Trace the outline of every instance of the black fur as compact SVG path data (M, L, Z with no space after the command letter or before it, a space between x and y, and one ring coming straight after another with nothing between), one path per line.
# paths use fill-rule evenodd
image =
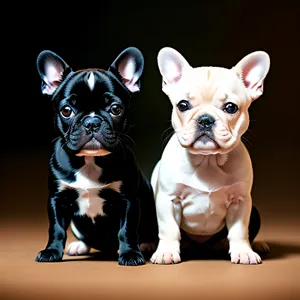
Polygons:
M53 148L49 169L49 193L48 206L49 228L49 238L46 248L38 253L36 261L41 262L60 261L63 257L67 236L66 231L72 221L83 236L82 240L91 247L106 252L115 254L119 248L118 262L122 265L139 265L144 264L144 258L138 245L147 242L156 242L158 235L154 198L151 186L137 165L134 155L128 146L126 133L129 126L129 114L128 110L132 94L139 88L139 79L143 70L143 57L138 49L132 47L126 49L120 54L107 71L100 69L87 69L74 72L61 57L50 51L41 52L37 60L37 68L42 80L42 89L43 93L50 95L53 102L57 138ZM85 156L78 156L81 150L84 149L93 150L100 148L109 151L107 155L94 157L94 163L101 168L101 174L98 179L99 184L106 185L115 181L121 181L120 192L108 187L99 190L98 196L105 200L103 208L104 216L96 216L93 221L89 216L79 214L78 192L75 188L69 187L62 190L60 186L62 181L69 184L75 181L78 170L85 165ZM125 84L131 79L125 78L122 69L129 58L134 60L134 74L136 79L131 82L131 87ZM72 112L71 117L65 118L61 112L66 105ZM115 115L110 111L115 103L121 107L120 114ZM94 87L89 89L88 81L92 71L94 78ZM56 77L48 73L54 69Z

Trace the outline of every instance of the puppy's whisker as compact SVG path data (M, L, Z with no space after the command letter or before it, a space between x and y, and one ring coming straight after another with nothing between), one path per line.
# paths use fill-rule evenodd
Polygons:
M50 142L51 144L57 141L60 137L57 137L55 138Z
M250 135L255 135L255 133L250 129L248 129L247 132L248 133L252 134Z
M66 140L65 143L64 142L61 146L63 149L66 145L67 147L67 145L69 142L69 140Z
M126 158L126 150L124 145L122 141L118 135L117 139L117 143L116 143L121 151L121 152L123 156L125 160Z
M174 133L174 130L172 126L169 127L164 131L162 135L163 139L162 145L163 147L164 148L171 137Z
M254 135L254 132L250 129L248 128L246 132L241 138L242 142L244 143L248 150L250 150L250 149L252 145L250 141L246 136L246 135L251 134L249 135Z
M124 133L120 133L119 131L118 136L118 138L122 141L127 144L129 144L133 146L135 146L135 142L134 141L130 136Z
M244 144L248 150L251 148L252 144L251 143L246 137L242 136L241 139Z

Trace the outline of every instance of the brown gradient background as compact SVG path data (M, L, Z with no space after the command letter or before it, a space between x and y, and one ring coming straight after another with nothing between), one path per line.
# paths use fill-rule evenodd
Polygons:
M182 1L178 4L166 1L158 3L147 1L108 2L98 1L97 6L88 1L80 2L80 6L66 9L48 2L40 2L36 5L30 4L17 4L2 9L2 17L9 17L2 27L2 70L1 167L0 253L0 299L132 299L300 299L299 277L300 273L299 136L299 115L300 111L299 86L299 48L300 16L297 1L253 1ZM262 50L268 52L271 58L271 68L265 83L265 93L250 107L251 125L246 135L255 173L253 192L253 202L260 209L263 224L258 239L268 241L272 251L259 266L232 265L229 261L209 260L191 261L172 266L159 266L148 263L144 266L135 268L118 266L116 262L98 260L86 257L72 259L65 257L63 263L39 264L33 261L36 255L46 244L48 225L46 209L48 159L53 132L52 110L51 103L40 95L40 81L35 65L37 56L43 49L49 49L60 55L74 70L87 67L107 68L121 51L129 46L137 46L145 55L145 70L142 80L142 91L132 102L132 128L129 133L136 143L134 150L143 172L149 177L152 169L162 152L162 134L170 125L171 104L161 90L161 81L156 62L157 53L164 46L173 47L182 53L192 66L209 65L231 67L251 51ZM74 239L70 233L67 243Z

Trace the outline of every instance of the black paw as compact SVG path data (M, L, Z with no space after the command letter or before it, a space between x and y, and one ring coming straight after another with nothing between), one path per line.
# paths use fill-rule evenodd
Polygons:
M40 251L37 256L35 260L35 261L40 262L52 262L61 261L62 259L62 254L60 254L58 250L54 249L46 249L41 251Z
M144 257L143 257L142 253L137 251L131 250L124 252L119 255L118 262L120 265L129 266L133 266L144 265L145 263Z

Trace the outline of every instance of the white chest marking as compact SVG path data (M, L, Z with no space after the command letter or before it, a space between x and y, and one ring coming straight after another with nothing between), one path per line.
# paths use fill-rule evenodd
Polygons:
M61 191L69 188L73 188L77 190L78 196L77 200L79 207L79 215L86 215L92 218L96 217L98 215L104 216L103 208L104 202L107 201L99 196L100 189L109 188L115 191L120 192L121 181L117 181L105 184L99 182L99 178L102 172L101 168L97 166L94 162L94 157L85 157L85 164L75 175L75 181L70 183L60 180L60 184L59 189Z

